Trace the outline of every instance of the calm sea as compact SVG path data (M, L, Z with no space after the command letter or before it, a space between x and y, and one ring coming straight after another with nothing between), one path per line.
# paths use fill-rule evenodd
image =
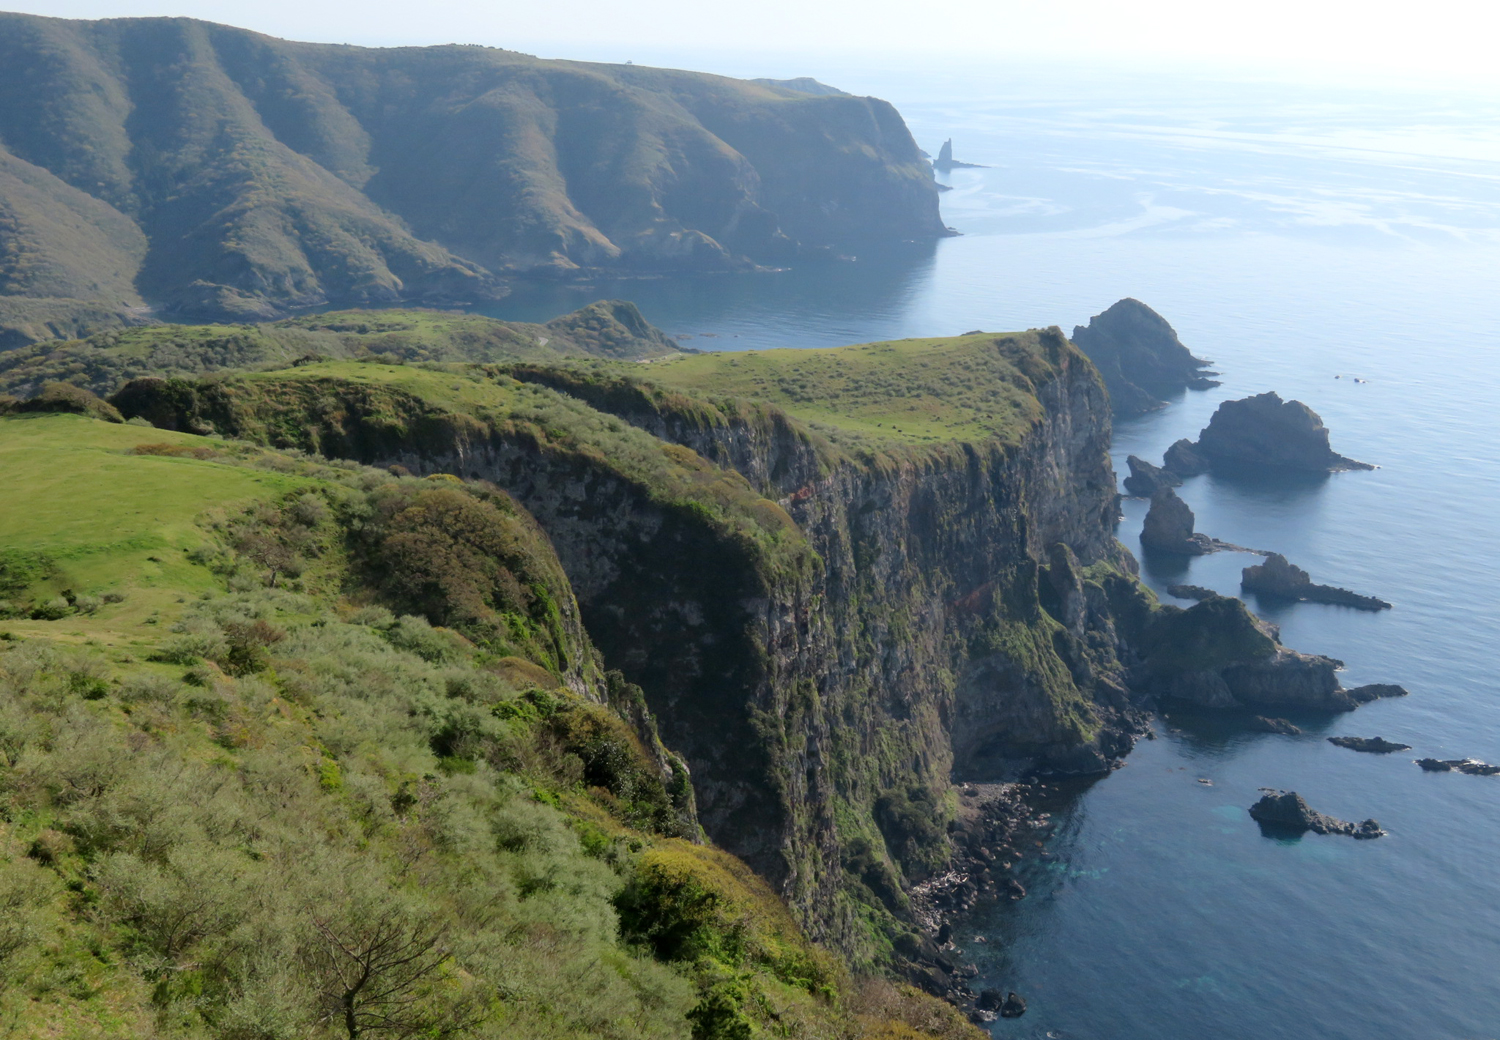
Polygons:
M1214 719L1167 716L1114 775L1049 793L1057 833L1023 873L1027 899L982 907L957 930L961 947L984 971L979 984L1022 993L1030 1007L1022 1019L994 1024L995 1037L1064 1037L1085 1040L1484 1040L1500 1036L1500 779L1421 772L1414 756L1500 758L1500 99L1475 95L1216 82L1005 66L923 73L791 69L895 101L929 152L951 135L958 158L988 166L945 176L944 217L963 237L823 268L781 274L528 288L493 311L501 316L543 320L601 295L634 298L654 323L705 349L832 345L881 338L1082 323L1120 297L1135 296L1162 312L1195 352L1214 361L1224 384L1116 429L1117 469L1128 452L1156 459L1175 438L1196 435L1219 401L1271 389L1306 402L1325 418L1336 450L1381 467L1315 482L1247 484L1198 477L1181 490L1202 531L1230 542L1283 552L1319 580L1392 600L1396 609L1376 615L1312 604L1250 604L1281 626L1286 644L1347 661L1346 684L1399 681L1413 694L1335 718L1299 717L1300 738L1245 733ZM1311 835L1292 841L1264 837L1245 812L1263 786L1297 789L1317 809L1349 819L1378 818L1390 836L1371 843ZM1182 580L1234 595L1247 556L1222 554L1191 560L1143 558L1143 576L1155 589ZM1414 752L1378 757L1333 747L1325 736L1376 735L1414 745ZM1136 552L1143 503L1127 502L1119 537Z

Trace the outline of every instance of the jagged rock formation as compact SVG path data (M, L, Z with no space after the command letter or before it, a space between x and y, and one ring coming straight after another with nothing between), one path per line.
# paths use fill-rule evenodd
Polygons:
M1327 737L1328 742L1340 747L1362 752L1375 753L1389 753L1406 750L1410 750L1411 746L1395 742L1387 741L1378 736L1372 738L1350 737Z
M1327 473L1348 470L1367 470L1375 467L1334 453L1329 445L1329 433L1316 413L1300 401L1284 401L1273 391L1243 399L1224 402L1217 409L1192 450L1213 468L1234 471L1259 470ZM1183 473L1170 457L1166 463L1174 472ZM1182 451L1178 452L1178 459L1185 461Z
M1312 583L1307 572L1292 564L1281 554L1269 553L1263 564L1246 567L1242 573L1242 588L1253 592L1302 601L1347 606L1357 609L1372 611L1391 609L1392 604L1374 597L1361 595L1342 588Z
M951 139L947 139L940 148L939 155L933 162L933 168L944 172L959 168L986 168L978 164L956 161L953 157L953 147Z
M1435 772L1457 771L1470 775L1491 776L1500 774L1500 765L1495 765L1472 759L1456 760L1440 760L1432 758L1424 758L1415 761L1424 771Z
M1258 822L1275 828L1299 832L1311 831L1315 833L1344 835L1364 840L1377 838L1385 834L1375 819L1367 819L1356 825L1312 810L1296 791L1276 791L1266 793L1248 812Z
M1122 482L1127 492L1133 495L1149 498L1159 489L1179 486L1183 483L1182 478L1173 472L1156 466L1132 454L1126 458L1130 473Z
M499 49L460 46L374 49L286 42L244 30L183 18L73 21L4 13L0 28L0 319L9 319L9 346L46 334L78 334L94 309L129 324L147 305L168 316L256 322L319 306L468 301L502 294L508 274L600 268L639 270L730 270L863 244L944 236L932 174L896 110L880 100L772 87L691 72L546 60Z
M1349 711L1377 697L1406 695L1404 689L1393 684L1342 689L1336 674L1342 663L1326 656L1299 653L1281 646L1276 630L1250 613L1239 599L1214 596L1186 610L1163 608L1164 616L1143 641L1143 683L1163 699L1211 709L1259 709Z
M1095 363L1104 379L1116 417L1137 416L1162 407L1167 399L1187 388L1204 389L1220 385L1207 377L1215 374L1204 371L1210 363L1194 357L1180 341L1174 329L1159 314L1138 300L1126 297L1092 318L1087 326L1075 326L1071 339Z
M1196 449L1195 443L1184 438L1173 443L1167 450L1164 456L1164 469L1178 477L1189 477L1208 472L1210 464Z
M1191 510L1170 487L1161 486L1151 495L1151 503L1140 536L1142 544L1153 549L1189 555L1203 555L1214 551L1213 541L1208 536L1194 532L1195 517Z

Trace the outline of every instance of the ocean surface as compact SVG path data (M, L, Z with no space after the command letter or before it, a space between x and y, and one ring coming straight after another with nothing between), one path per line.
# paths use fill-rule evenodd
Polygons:
M1136 1040L1488 1040L1500 1036L1500 779L1421 772L1414 757L1500 757L1500 95L1256 83L1001 64L944 70L786 69L894 101L930 153L952 136L958 158L988 166L944 175L943 219L963 236L825 267L762 275L528 287L491 311L502 317L546 319L603 295L635 299L652 322L704 349L823 346L894 337L1079 324L1125 295L1162 312L1196 354L1212 359L1224 384L1115 429L1117 470L1129 452L1156 460L1175 438L1195 436L1220 401L1272 389L1310 404L1331 428L1334 449L1381 468L1317 480L1247 483L1200 476L1181 489L1203 532L1233 543L1282 552L1318 580L1393 601L1380 615L1315 604L1248 603L1281 627L1285 644L1345 660L1344 683L1401 682L1412 694L1335 717L1297 717L1301 737L1248 733L1219 718L1172 715L1108 778L1049 787L1055 832L1021 870L1028 898L981 906L955 931L963 953L983 971L977 985L1022 993L1028 1014L992 1025L993 1036ZM1246 813L1262 787L1297 789L1316 809L1351 820L1375 816L1390 834L1373 842L1309 835L1297 841L1265 837ZM1227 552L1193 560L1142 556L1142 576L1164 596L1167 583L1191 582L1234 595L1249 556ZM1327 744L1338 733L1411 743L1413 752L1369 756ZM1119 538L1136 553L1144 503L1126 500Z

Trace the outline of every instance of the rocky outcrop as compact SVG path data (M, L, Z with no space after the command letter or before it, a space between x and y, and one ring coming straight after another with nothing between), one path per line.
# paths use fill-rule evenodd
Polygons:
M1312 583L1307 572L1292 564L1282 555L1269 552L1263 564L1246 567L1242 573L1242 588L1256 593L1302 601L1346 606L1361 610L1376 611L1392 608L1392 604L1374 597L1361 595L1345 589Z
M1375 819L1367 819L1358 824L1347 822L1312 810L1296 791L1268 791L1249 811L1252 818L1263 825L1276 830L1342 835L1364 840L1377 838L1385 834Z
M1400 686L1341 688L1336 674L1342 663L1326 656L1300 653L1281 646L1275 629L1253 616L1238 598L1214 597L1185 610L1167 607L1145 640L1146 655L1139 681L1163 699L1209 709L1267 709L1338 712L1350 711L1374 697L1399 695Z
M1193 356L1178 338L1176 332L1158 313L1136 299L1126 298L1091 318L1088 325L1075 327L1071 339L1097 366L1109 391L1112 407L1117 417L1136 416L1162 407L1167 399L1187 388L1204 389L1218 385L1205 370L1209 363Z
M1272 718L1264 716L1253 716L1248 724L1248 728L1261 732L1282 735L1300 735L1303 730L1288 720L1281 718Z
M1213 541L1208 536L1194 532L1195 517L1190 508L1170 487L1159 487L1152 495L1150 508L1145 519L1140 537L1142 544L1151 549L1187 555L1203 555L1214 551Z
M1495 765L1472 759L1456 760L1440 760L1432 758L1424 758L1415 761L1424 771L1435 772L1456 771L1471 775L1489 776L1500 775L1500 765Z
M1213 468L1230 472L1263 471L1290 471L1308 473L1328 473L1347 470L1367 470L1375 467L1338 454L1331 449L1328 432L1318 415L1300 401L1284 401L1274 392L1222 403L1191 449ZM1168 467L1180 473L1172 461L1168 458Z
M1170 584L1166 588L1169 594L1175 597L1200 601L1211 599L1221 595L1215 591L1205 587L1188 584Z
M1180 486L1183 482L1181 477L1170 471L1159 467L1132 454L1127 457L1129 475L1124 478L1123 484L1128 494L1149 498L1157 491L1163 488Z
M1164 469L1178 477L1189 477L1208 472L1211 463L1197 451L1195 443L1184 438L1173 443L1166 451L1164 457Z
M953 147L951 139L947 139L940 148L939 155L933 162L933 167L937 170L945 172L960 168L986 168L978 164L958 161L953 158Z
M1344 736L1327 738L1328 742L1337 746L1361 752L1376 753L1390 753L1398 751L1410 750L1410 745L1387 741L1378 736L1370 738Z

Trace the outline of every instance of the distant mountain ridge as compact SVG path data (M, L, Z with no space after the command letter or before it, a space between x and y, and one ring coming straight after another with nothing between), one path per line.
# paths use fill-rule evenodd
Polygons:
M0 325L12 329L8 345L81 332L101 306L122 322L151 308L166 318L262 321L325 304L452 303L503 295L505 275L599 268L634 270L733 269L878 241L931 238L944 234L930 170L897 111L884 101L679 71L546 60L508 51L470 46L379 49L292 43L248 31L178 17L76 21L0 13Z

